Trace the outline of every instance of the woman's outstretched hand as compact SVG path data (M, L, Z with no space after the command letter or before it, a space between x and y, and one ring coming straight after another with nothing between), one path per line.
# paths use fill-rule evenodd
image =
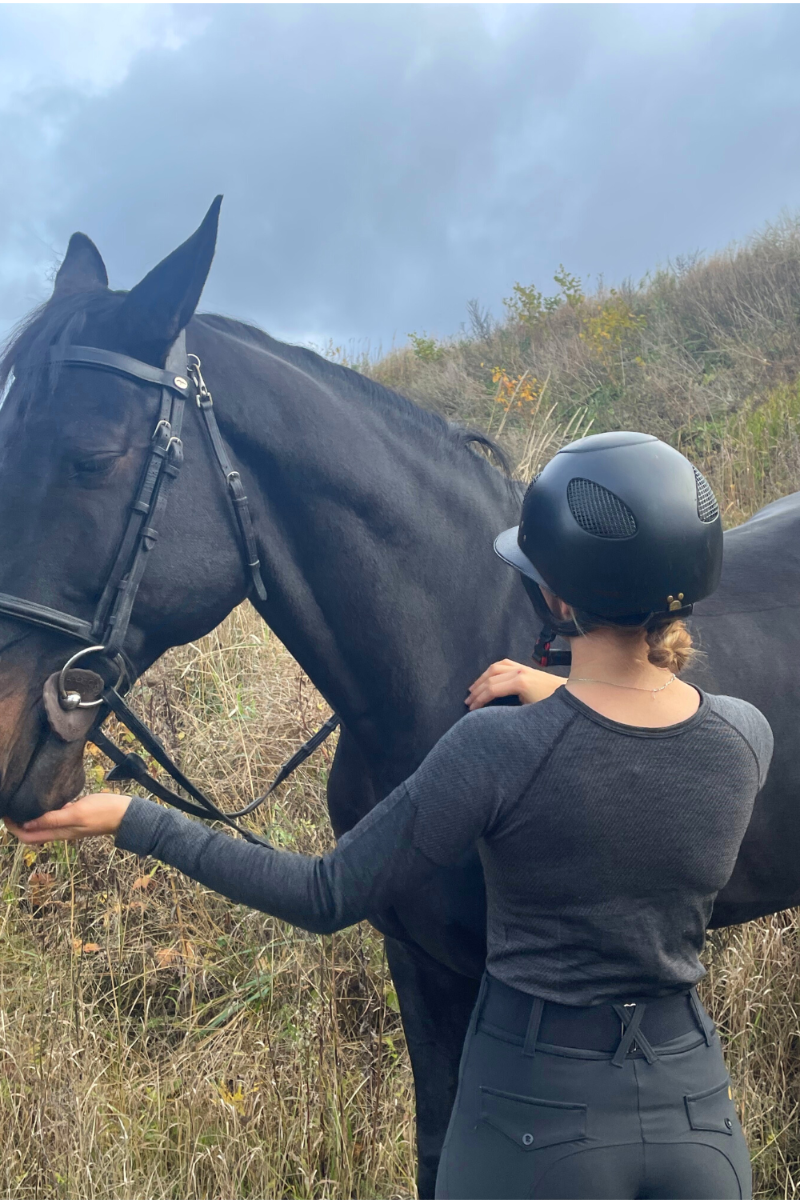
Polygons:
M513 695L517 695L523 704L533 703L548 697L560 686L566 682L564 679L552 676L543 671L507 659L492 664L470 687L465 703L470 711L480 708L497 698Z
M97 793L69 803L60 809L51 811L36 819L18 826L6 818L5 823L8 829L24 843L35 844L61 840L69 841L94 836L116 834L130 802L130 797L111 793Z

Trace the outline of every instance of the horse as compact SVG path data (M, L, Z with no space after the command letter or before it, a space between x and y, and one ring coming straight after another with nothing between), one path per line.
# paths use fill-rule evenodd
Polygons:
M127 292L111 291L100 252L84 234L73 234L50 299L22 324L0 363L0 384L7 381L0 413L0 592L91 621L119 547L148 455L159 410L159 387L116 373L63 363L65 347L89 346L163 369L179 336L198 358L213 398L226 451L247 490L266 597L257 593L239 548L237 522L196 404L187 405L182 433L183 463L134 605L123 648L131 679L141 674L169 648L204 636L248 597L342 721L327 788L332 831L339 837L414 770L437 740L463 713L467 687L489 663L504 656L526 660L539 629L524 589L493 553L493 538L518 518L523 486L488 460L482 435L456 426L358 373L236 320L196 312L215 251L219 196L194 234ZM713 925L732 925L800 902L800 821L795 806L800 780L795 734L800 701L797 673L800 495L795 493L727 533L723 581L717 594L696 608L695 623L706 658L694 674L703 687L749 698L767 714L776 736L775 758L731 880L715 905ZM478 855L472 851L455 867L440 869L423 895L409 895L370 919L383 936L401 1011L415 1082L419 1194L432 1197L438 1159L455 1093L461 1049L485 961L485 893ZM66 630L33 625L0 611L0 814L19 820L67 803L82 789L84 737L64 742L47 720L42 686L77 648Z

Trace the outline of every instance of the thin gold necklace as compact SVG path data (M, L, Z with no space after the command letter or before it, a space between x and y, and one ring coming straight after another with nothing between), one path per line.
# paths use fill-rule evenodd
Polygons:
M637 687L633 685L624 685L610 681L604 681L592 678L576 677L569 676L566 683L577 682L586 682L602 684L630 690L635 690L649 693L653 695L666 689L677 677L673 672L667 682L659 687L653 689Z

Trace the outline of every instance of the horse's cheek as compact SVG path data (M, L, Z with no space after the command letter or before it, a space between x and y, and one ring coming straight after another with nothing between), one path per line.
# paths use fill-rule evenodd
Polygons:
M7 814L13 817L10 802L21 783L29 767L38 742L43 738L43 729L37 706L31 695L26 679L19 670L6 668L0 675L0 816Z

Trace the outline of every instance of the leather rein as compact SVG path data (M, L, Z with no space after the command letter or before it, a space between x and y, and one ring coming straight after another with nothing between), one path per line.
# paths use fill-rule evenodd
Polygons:
M156 735L132 711L122 696L137 675L123 648L138 589L157 540L170 489L183 465L182 427L186 398L194 396L236 517L242 553L253 591L261 601L267 600L248 503L239 472L233 468L219 430L211 396L202 377L199 357L186 353L184 332L171 348L164 370L118 353L87 346L71 345L50 349L50 365L87 368L107 371L160 389L160 408L147 459L116 556L91 622L11 594L0 593L0 615L64 634L84 644L44 685L44 706L51 729L65 743L86 737L116 764L106 777L110 781L131 780L171 806L191 815L224 822L252 843L268 844L237 822L251 813L341 724L335 713L281 768L265 793L234 812L224 812L185 776ZM151 776L141 755L124 752L102 732L101 726L111 712L191 800L184 797ZM94 672L74 666L88 656L100 656L119 673L113 685Z

